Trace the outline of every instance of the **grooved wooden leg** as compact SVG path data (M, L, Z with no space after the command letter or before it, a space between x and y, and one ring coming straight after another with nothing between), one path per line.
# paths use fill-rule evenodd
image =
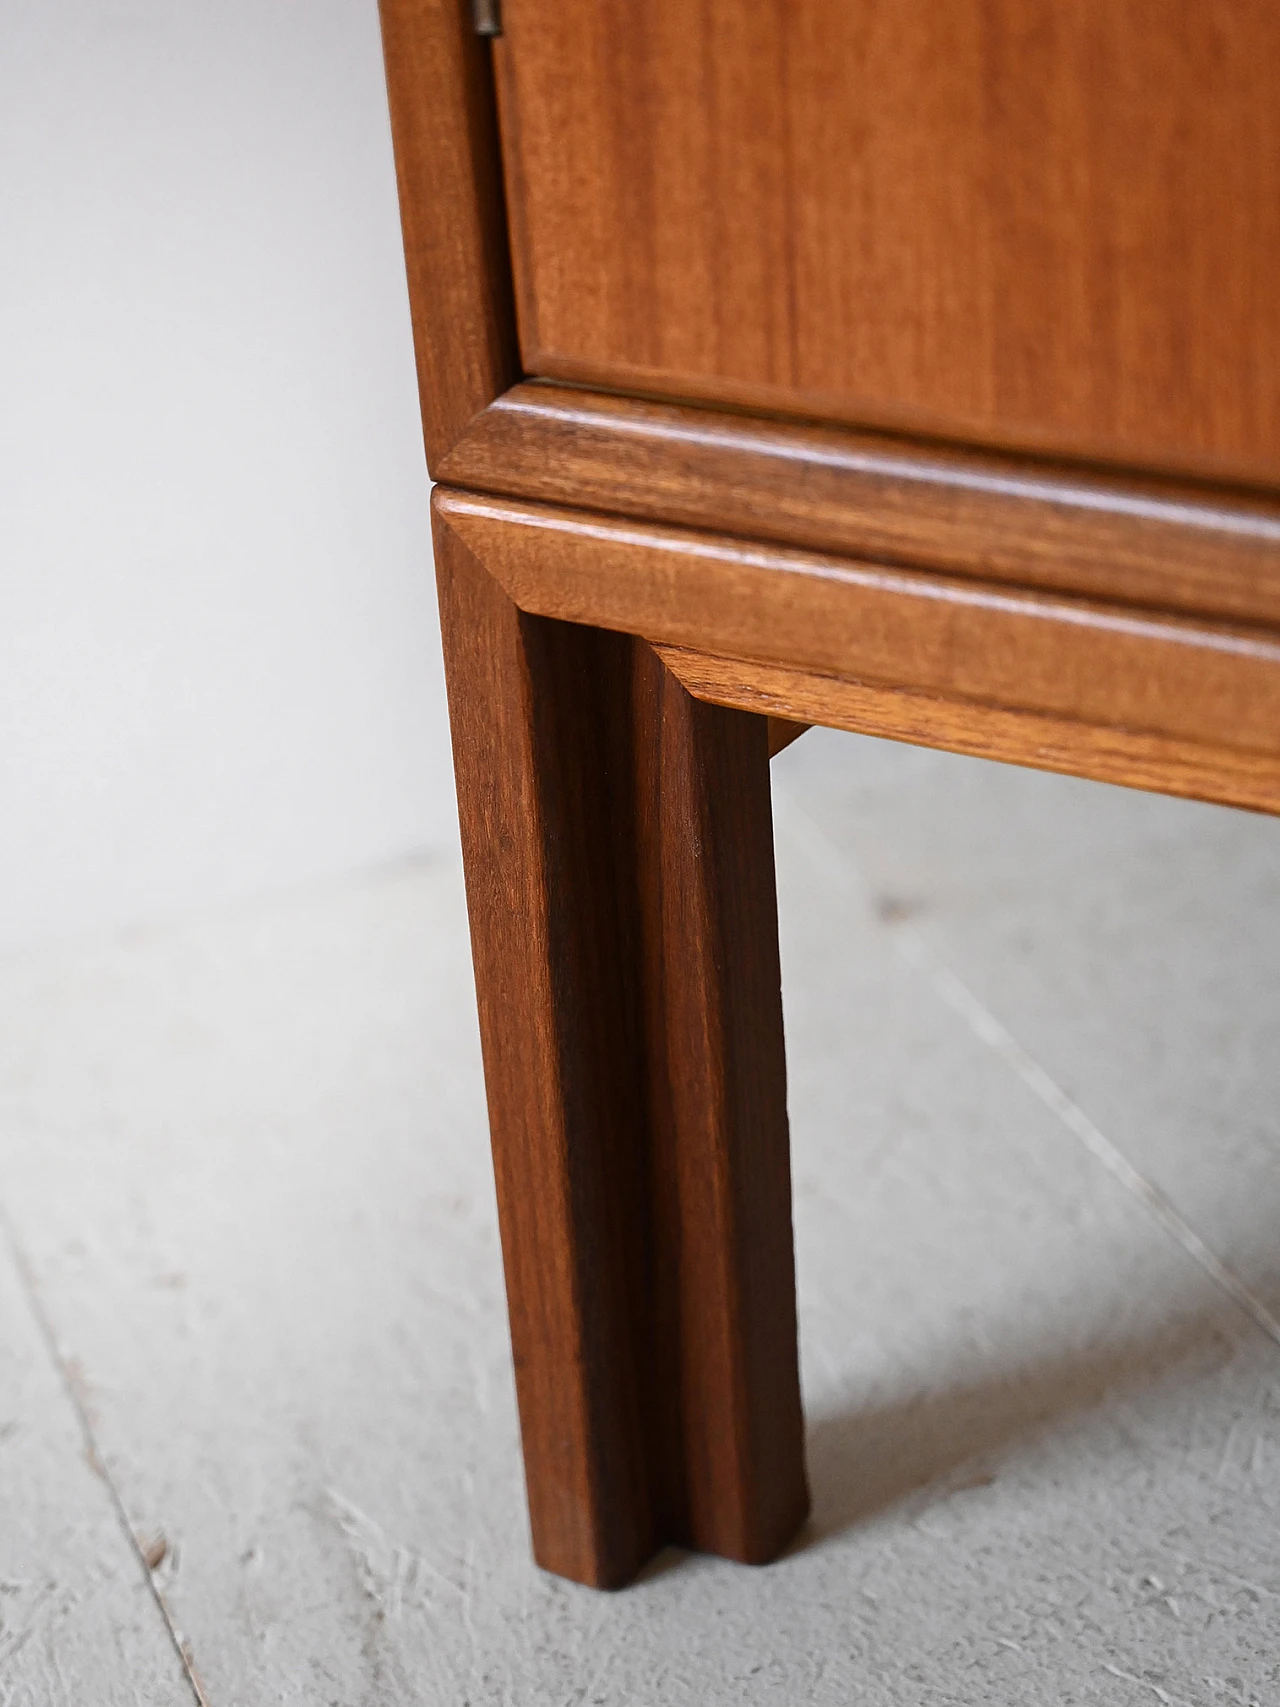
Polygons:
M641 641L522 614L437 516L437 564L476 980L534 1553L545 1568L600 1587L623 1583L668 1539L755 1561L773 1556L806 1513L797 1368L784 1074L764 719L694 702Z
M791 1539L808 1511L798 1373L789 1151L766 719L694 700L648 647L637 645L634 712L638 770L637 859L642 904L654 1208L651 1234L661 1298L656 1355L662 1386L678 1398L675 1484L679 1503L666 1522L669 1537L746 1562L768 1561Z

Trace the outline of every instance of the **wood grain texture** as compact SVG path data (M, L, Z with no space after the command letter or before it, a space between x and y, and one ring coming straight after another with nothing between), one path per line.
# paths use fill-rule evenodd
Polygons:
M792 1534L806 1509L796 1356L788 1155L765 719L693 700L641 642L519 612L444 517L436 532L442 620L482 1040L535 1557L547 1568L600 1587L624 1583L659 1545L674 1539L753 1561L770 1557Z
M754 1564L774 1558L808 1513L799 1386L786 1087L766 719L694 699L647 646L637 645L634 685L637 803L635 846L641 903L654 1185L653 1235L659 1392L674 1394L675 1404L662 1433L668 1455L666 1535L702 1549Z
M1147 790L1275 814L1280 812L1280 756L1158 736L859 682L742 659L717 657L682 648L658 647L659 656L690 692L709 701L777 717L806 718L819 725Z
M440 511L522 609L644 636L651 641L827 676L1273 756L1280 751L1280 638L1275 635L931 575L564 510L436 490Z
M628 642L522 616L447 529L436 533L438 581L474 963L534 1553L544 1568L603 1587L625 1581L654 1549L656 1535L635 1333L646 1266L645 1232L625 1210L625 1200L645 1201L644 1103L639 1078L638 1014L616 972L637 954L633 921L617 906L616 879L626 827L601 784L628 746L628 731L606 682L628 668Z
M496 55L525 368L531 373L627 391L723 402L1098 459L1274 483L1280 478L1280 12L1270 0L960 0L938 7L911 0L648 0L508 0Z
M431 472L474 416L520 376L489 50L471 28L469 0L379 0L427 460Z
M1280 501L1202 486L1103 473L854 431L613 396L539 382L519 384L481 413L439 467L440 478L459 486L996 580L1247 621L1280 622Z

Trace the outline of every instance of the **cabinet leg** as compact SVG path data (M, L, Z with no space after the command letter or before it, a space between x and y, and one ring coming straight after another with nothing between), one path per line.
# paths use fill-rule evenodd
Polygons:
M797 1366L788 1143L765 719L694 701L642 641L521 613L437 517L436 555L474 962L534 1554L545 1568L598 1587L622 1584L667 1540L760 1563L786 1545L807 1512Z

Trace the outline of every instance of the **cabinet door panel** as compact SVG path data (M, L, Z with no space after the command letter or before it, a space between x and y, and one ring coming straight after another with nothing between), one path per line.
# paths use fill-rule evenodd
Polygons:
M534 374L1271 484L1280 482L1280 4L1265 0L506 0L506 36L495 45L525 369Z

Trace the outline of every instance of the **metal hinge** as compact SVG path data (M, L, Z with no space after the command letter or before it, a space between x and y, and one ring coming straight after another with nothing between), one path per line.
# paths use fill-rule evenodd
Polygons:
M471 0L472 19L474 32L480 37L497 37L502 35L501 0Z

